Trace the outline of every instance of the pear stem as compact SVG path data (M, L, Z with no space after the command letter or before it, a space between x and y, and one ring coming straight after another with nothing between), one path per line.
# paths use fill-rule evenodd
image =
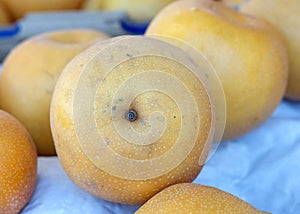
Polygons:
M137 112L135 110L131 109L127 111L126 115L126 119L131 122L132 122L136 120L138 116L137 117Z

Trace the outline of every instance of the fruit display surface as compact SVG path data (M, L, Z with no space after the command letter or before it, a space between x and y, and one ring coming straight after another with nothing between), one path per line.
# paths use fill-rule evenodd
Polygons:
M213 186L229 192L252 204L256 208L274 213L297 213L300 209L299 205L300 191L300 187L298 183L300 176L300 168L298 160L300 155L300 104L286 101L283 101L270 118L262 125L250 133L233 141L229 141L221 144L215 154L204 167L201 173L197 178L194 183ZM54 213L52 211L59 211L62 213L101 213L106 214L110 213L127 214L133 213L138 207L109 202L92 196L80 189L74 184L71 181L64 172L56 156L51 158L40 157L38 164L38 175L39 179L36 190L29 205L23 210L22 214Z

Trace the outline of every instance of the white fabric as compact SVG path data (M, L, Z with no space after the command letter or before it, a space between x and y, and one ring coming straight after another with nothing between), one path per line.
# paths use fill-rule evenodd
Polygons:
M256 207L273 213L284 214L290 213L293 214L300 213L300 187L299 183L300 179L300 102L296 103L283 101L270 118L263 124L255 130L248 134L238 139L228 142L222 143L217 152L207 164L196 180L195 182L207 185L211 185L229 192L247 201Z

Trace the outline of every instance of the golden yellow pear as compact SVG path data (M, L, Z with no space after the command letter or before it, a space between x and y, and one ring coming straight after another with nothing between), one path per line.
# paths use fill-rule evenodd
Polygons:
M24 206L28 203L34 191L37 180L37 152L33 141L29 133L19 121L11 115L1 110L0 111L0 214L10 214L19 213Z
M231 4L239 4L244 1L246 0L224 0L224 2ZM219 0L221 1L223 0Z
M4 25L6 25L12 22L12 18L9 13L7 9L0 0L0 27Z
M85 5L84 8L87 10L110 10L108 11L115 10L123 10L127 12L129 17L132 21L137 22L143 23L148 22L165 6L174 1L175 0L88 0Z
M135 212L135 214L167 214L171 213L192 214L227 214L231 213L242 214L262 214L267 212L260 211L251 205L235 196L231 194L216 188L197 184L187 183L181 183L168 187L157 194L148 201Z
M185 41L203 53L213 65L221 80L225 93L227 105L227 121L223 140L227 140L235 138L244 134L256 127L268 118L281 101L286 89L288 73L288 60L287 51L280 34L274 27L262 20L247 16L232 9L222 2L207 0L185 0L183 1L177 1L164 8L153 20L147 30L146 35L161 35L173 37Z
M0 107L14 116L21 121L30 133L36 144L39 155L54 155L55 151L50 128L50 123L49 114L52 95L56 81L66 64L75 56L98 40L110 38L105 34L94 30L86 29L75 29L73 30L64 30L49 32L32 37L16 46L6 58L3 63L2 72L0 76Z
M3 3L9 10L14 18L17 19L24 17L27 13L33 12L50 11L75 10L78 9L83 5L84 0L47 0L49 1L41 0L21 0L23 1L17 0L1 0Z
M129 18L134 21L143 23L148 22L164 7L170 3L175 1L173 0L129 0L129 3L127 0L126 8L127 9ZM112 1L107 1L110 2L114 2Z
M97 43L74 58L65 68L56 85L52 101L50 114L52 131L56 150L61 163L68 176L81 188L94 195L110 201L127 204L140 205L167 186L177 183L193 181L201 170L209 151L210 145L215 137L216 119L212 90L208 86L208 79L214 78L211 71L199 67L185 51L166 42L157 39L140 36L134 37L123 36ZM204 59L202 66L209 65Z
M284 36L286 44L288 49L289 59L290 63L288 86L287 85L286 97L295 100L300 101L300 36L300 0L291 0L287 1L277 0L266 0L262 1L258 0L251 0L243 4L240 10L244 12L265 20L269 22L281 32Z

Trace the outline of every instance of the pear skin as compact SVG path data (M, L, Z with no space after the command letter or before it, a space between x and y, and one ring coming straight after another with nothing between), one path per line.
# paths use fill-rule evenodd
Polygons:
M197 214L201 213L210 214L225 214L229 213L248 214L266 214L267 212L260 211L251 205L235 196L231 194L216 188L197 184L189 183L181 183L183 184L178 184L168 187L157 194L148 201L135 212L135 214L153 214L151 213L161 214L178 213L178 211L183 214Z
M146 32L146 35L156 35L167 36L182 40L194 47L207 57L214 67L222 83L225 94L227 106L227 118L223 141L233 139L247 133L259 125L268 118L281 101L284 95L287 84L288 70L288 59L287 50L282 36L273 26L262 20L245 15L232 9L222 2L207 0L187 0L183 1L177 1L164 8L151 22Z

